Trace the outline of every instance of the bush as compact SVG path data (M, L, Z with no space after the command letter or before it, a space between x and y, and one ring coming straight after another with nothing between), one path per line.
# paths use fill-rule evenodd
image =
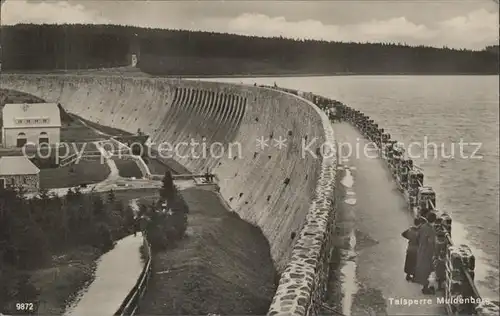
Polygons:
M106 252L110 250L114 247L114 242L110 227L105 223L101 222L96 225L94 230L94 234L92 234L92 240L91 244L96 248L100 249L102 252Z
M187 205L178 190L175 186L170 172L166 172L163 181L163 186L160 190L160 198L156 204L148 207L141 205L141 214L144 214L149 219L146 226L146 236L151 246L152 250L156 251L163 250L174 245L178 241L184 237L187 227L188 220L187 215L189 211Z
M29 274L23 273L11 276L5 276L5 278L0 278L0 280L5 282L8 284L1 283L0 294L8 299L3 302L0 301L0 310L3 312L14 315L21 313L15 305L16 303L29 302L36 302L38 299L39 291L32 282ZM22 315L36 315L36 310L31 311L22 311ZM35 303L34 308L37 307Z
M167 248L169 244L168 234L166 233L168 225L167 224L167 214L162 213L155 210L151 208L149 214L148 213L149 220L147 223L145 231L146 231L146 237L150 245L152 250L157 251L163 250Z
M174 184L172 175L170 171L166 171L164 177L162 181L162 187L160 191L160 196L163 200L167 200L174 199L176 194L177 190Z
M34 269L48 262L49 258L49 245L47 236L38 224L34 223L23 223L20 221L13 221L10 232L16 235L16 239L10 241L7 246L5 254L3 259L7 262L19 268L26 269Z
M182 197L177 190L174 199L167 203L167 209L171 210L172 214L169 218L169 224L167 229L170 236L175 239L181 239L184 235L187 228L187 215L189 211L187 205Z
M96 256L113 248L115 239L130 234L126 225L133 220L133 213L129 208L125 209L116 198L113 192L109 192L106 201L98 194L83 195L78 189L68 190L68 194L63 198L49 194L42 189L38 198L26 199L12 188L0 189L0 312L8 312L14 303L19 302L21 298L33 302L37 299L27 299L35 293L29 282L20 277L19 271L31 270L48 268L49 263L57 265L61 254L68 254L70 258L73 251L87 247L95 251ZM9 314L19 313L15 311Z

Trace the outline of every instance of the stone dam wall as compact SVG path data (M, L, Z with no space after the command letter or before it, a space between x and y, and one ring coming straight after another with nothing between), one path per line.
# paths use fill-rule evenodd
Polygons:
M319 308L318 303L326 288L334 225L334 192L336 165L336 149L332 148L325 157L315 156L321 144L335 142L332 128L326 116L309 101L287 93L264 88L218 83L168 79L132 78L114 76L28 75L2 74L0 83L2 88L12 89L32 94L50 102L58 102L68 111L91 121L135 133L138 129L151 136L152 148L161 151L158 145L165 141L172 145L194 140L208 144L223 144L212 147L214 155L203 155L199 147L181 146L173 158L192 172L199 173L209 169L220 179L220 193L229 206L243 219L260 227L270 244L272 258L281 276L280 284L269 311L270 315L296 315L315 314ZM256 140L261 137L269 140L264 149L260 149ZM280 139L286 138L286 147L280 149L275 146ZM311 142L310 151L303 154L302 149Z

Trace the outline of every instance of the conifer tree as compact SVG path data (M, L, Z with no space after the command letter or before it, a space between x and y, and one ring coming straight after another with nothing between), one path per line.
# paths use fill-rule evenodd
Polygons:
M164 177L162 181L162 187L160 190L160 195L163 200L171 200L174 198L176 191L175 185L174 184L172 175L170 171L166 171Z

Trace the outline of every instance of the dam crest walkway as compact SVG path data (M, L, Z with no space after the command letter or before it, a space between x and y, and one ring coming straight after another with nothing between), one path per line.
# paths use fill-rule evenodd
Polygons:
M350 144L353 153L349 154L347 145L339 149L339 160L338 178L342 179L341 184L345 191L343 200L339 201L339 219L337 226L342 226L343 248L348 255L340 272L344 279L342 283L343 292L342 313L346 315L372 315L377 314L400 315L446 315L445 304L439 303L438 296L441 300L445 294L439 292L435 295L425 295L421 293L421 286L405 281L404 265L408 241L401 236L402 232L413 224L413 218L403 197L398 190L382 158L374 158L377 148L368 149L368 155L364 155L363 148L369 143L358 130L348 123L333 123L338 144ZM378 310L369 303L379 304L383 310ZM355 153L357 145L360 149L359 154ZM409 304L405 299L414 302Z

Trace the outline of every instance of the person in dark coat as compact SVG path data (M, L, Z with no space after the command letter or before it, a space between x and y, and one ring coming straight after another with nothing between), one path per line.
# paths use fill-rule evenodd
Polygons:
M422 293L427 294L433 294L433 290L429 287L429 283L428 279L432 271L434 271L433 260L435 252L435 248L436 234L432 224L436 221L436 216L434 212L428 212L424 222L420 227L418 231L418 242L417 259L415 273L415 281L423 286Z
M402 237L406 238L408 241L408 243L404 268L404 272L406 273L406 281L412 281L414 280L416 264L417 259L418 243L418 229L422 222L421 218L414 218L414 225L409 228L402 233Z

